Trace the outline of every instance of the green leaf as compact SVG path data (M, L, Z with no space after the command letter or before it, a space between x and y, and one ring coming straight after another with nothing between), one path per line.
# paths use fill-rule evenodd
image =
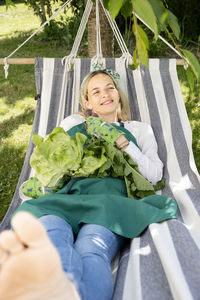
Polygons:
M137 189L140 190L140 189L144 191L153 191L154 193L154 188L152 184L146 179L138 172L132 168L132 175L131 173L132 178L134 181L134 183Z
M192 71L191 67L188 67L186 71L186 74L190 89L192 90L190 91L194 91L194 81L195 83L194 77L194 73Z
M90 151L86 152L82 160L81 165L81 167L73 174L77 177L88 177L89 173L91 175L106 162L107 160L104 154L104 149L101 148L101 152L100 156L95 154L93 151Z
M138 33L141 39L145 45L148 50L149 48L149 43L148 38L145 32L142 28L141 26L137 25L137 27ZM136 33L135 29L135 25L133 23L133 31L134 35Z
M191 68L195 75L198 80L200 80L200 65L197 59L193 53L188 50L184 49L182 49L183 52L185 56L188 60Z
M148 54L146 50L146 48L145 48L143 43L139 43L138 46L137 51L138 49L138 55L140 63L141 64L142 64L148 67L149 66L148 63Z
M115 18L118 14L122 6L123 2L123 0L117 0L119 1L113 0L109 0L108 5L108 9L110 13L112 20L115 19Z
M159 0L149 0L150 3L152 7L157 18L158 23L159 27L159 31L161 31L165 30L167 24L166 23L167 18L168 14L168 12L167 12L165 7L161 1Z
M164 176L161 180L156 183L156 185L154 185L154 190L157 191L164 189L166 180L165 181L165 177Z
M14 2L10 0L6 0L6 10L8 10L9 6L13 6L16 7L15 3Z
M139 61L139 62L147 66L148 68L148 54L147 50L149 46L148 41L147 35L146 34L143 30L138 24L137 27L137 31L134 25L133 26L133 33L135 34L136 38L136 51L135 55L136 55L136 60L135 58L134 56L134 60L135 62L135 59L137 63L137 57Z
M143 41L141 39L141 41L138 46L138 55L141 63L145 65L147 67L149 67L148 60L148 53L145 45Z
M178 40L180 36L180 28L179 26L177 17L173 14L170 10L166 9L168 13L167 20L168 23L171 29L175 35Z
M131 0L126 0L123 5L121 9L121 13L124 17L126 19L132 15L132 5Z
M106 9L108 10L108 6L109 0L103 0L103 4ZM93 1L94 3L94 0Z
M133 63L136 68L138 68L139 64L138 58L137 55L137 50L135 49L133 53Z
M31 140L34 145L38 146L43 142L43 138L39 135L34 132L32 134L32 139Z
M131 188L131 181L129 180L128 179L125 175L124 178L126 186L127 191L127 195L130 199L132 197Z
M135 12L143 21L147 23L149 27L153 30L155 37L157 40L158 34L158 29L156 17L152 7L148 0L132 0L132 5Z

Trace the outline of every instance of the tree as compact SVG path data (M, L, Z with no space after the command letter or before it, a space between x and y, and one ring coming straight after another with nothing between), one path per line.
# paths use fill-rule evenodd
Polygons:
M101 36L102 52L104 57L113 57L114 55L114 36L111 28L105 15L101 5L99 5L99 10L100 26ZM96 52L96 7L97 6L93 5L88 21L88 56L91 57L95 56Z
M80 0L75 0L70 3L67 8L70 8L72 12L70 16L67 16L67 12L66 8L62 9L65 5L66 0L61 0L62 2L60 6L60 0L21 0L22 2L33 10L36 16L38 16L42 25L46 22L44 29L43 39L46 41L50 41L58 43L63 43L67 40L69 45L69 40L73 42L74 38L74 34L76 34L77 29L79 25L79 21L83 13L84 7L84 1ZM65 16L61 15L60 19L55 21L55 20L52 16L59 11L58 10L64 11ZM15 6L14 0L6 0L6 10L10 5ZM57 4L56 6L53 4Z
M52 5L50 1L48 0L44 0L38 1L40 0L28 0L24 2L30 7L33 8L34 11L36 15L40 18L41 22L42 23L46 22L52 15ZM54 1L57 2L57 0Z

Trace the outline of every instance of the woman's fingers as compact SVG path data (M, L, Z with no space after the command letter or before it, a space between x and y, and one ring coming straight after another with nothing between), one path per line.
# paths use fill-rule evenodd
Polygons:
M121 150L125 150L128 145L129 145L129 142L123 134L119 136L115 142L116 146Z

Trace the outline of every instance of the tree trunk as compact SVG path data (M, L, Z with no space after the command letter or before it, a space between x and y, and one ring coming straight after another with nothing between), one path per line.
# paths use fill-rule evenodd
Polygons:
M29 5L32 7L36 15L39 16L41 23L42 24L46 21L46 17L45 16L42 12L42 9L41 11L39 4L38 6L35 2L31 2Z
M113 57L114 55L114 36L111 28L101 6L101 4L99 4L99 15L100 23L101 41L103 57ZM96 6L94 2L88 21L88 57L92 57L96 55Z
M41 13L43 21L45 22L46 20L45 7L45 5L44 0L40 0Z

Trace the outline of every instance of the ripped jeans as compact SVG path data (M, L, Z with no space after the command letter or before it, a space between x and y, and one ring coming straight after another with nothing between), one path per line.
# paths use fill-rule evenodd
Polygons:
M101 225L87 224L82 226L74 243L74 235L71 226L64 220L58 216L50 215L46 215L38 219L43 225L45 227L49 237L59 253L61 258L63 269L66 273L67 277L74 283L79 293L82 300L111 300L114 286L113 287L112 273L110 264L117 252L124 244L127 239L119 236Z

